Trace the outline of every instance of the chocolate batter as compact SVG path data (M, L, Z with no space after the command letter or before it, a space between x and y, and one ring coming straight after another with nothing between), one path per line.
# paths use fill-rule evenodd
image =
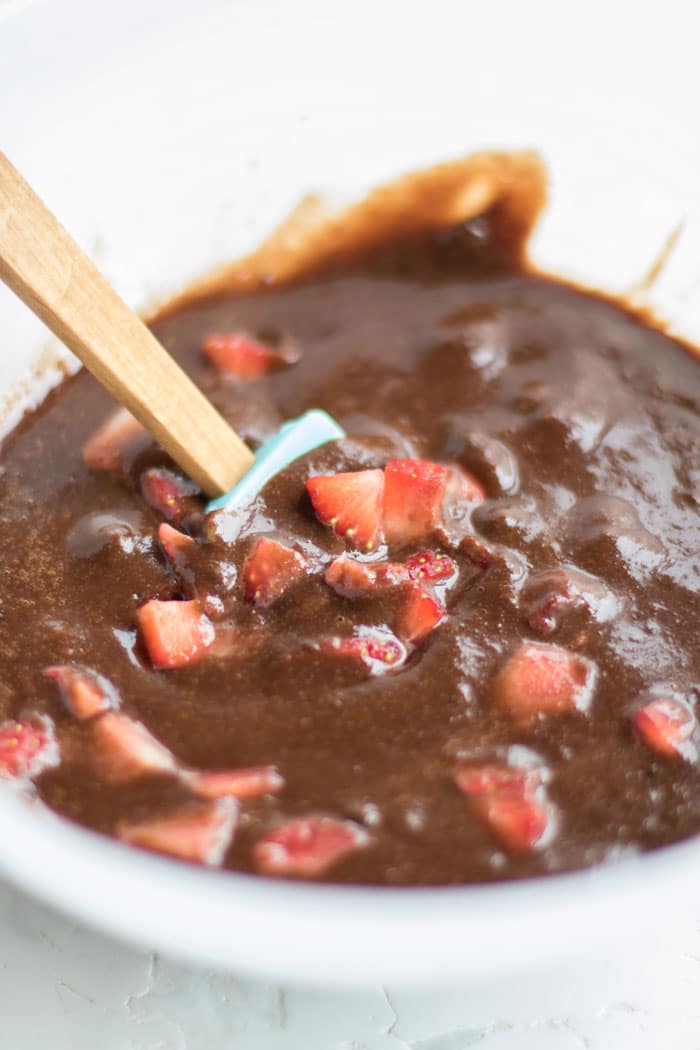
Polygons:
M315 406L329 411L349 433L349 439L316 451L286 469L243 511L206 517L198 494L186 495L172 524L199 542L180 572L163 551L157 532L165 516L144 497L144 475L152 466L176 469L148 438L132 442L118 470L91 470L80 450L115 406L85 371L65 382L4 444L1 490L0 618L0 720L46 714L54 724L61 757L34 778L41 799L64 815L110 835L183 809L198 813L187 779L166 769L132 777L104 776L93 722L69 714L45 668L81 666L107 678L123 712L145 725L184 769L224 770L275 765L280 781L272 790L241 800L236 834L220 860L233 870L268 870L255 846L288 819L318 816L351 822L357 846L312 876L333 881L418 885L513 878L592 865L626 851L647 850L700 830L700 769L692 746L682 754L649 745L634 715L651 695L679 697L692 719L700 681L700 512L700 367L687 348L611 301L530 272L523 261L523 230L505 228L496 207L465 223L408 234L402 230L348 257L330 258L292 282L180 304L154 323L154 332L246 440L255 446L284 420ZM318 519L304 484L312 476L380 468L398 457L462 466L484 488L486 499L452 500L439 527L423 540L360 552ZM344 554L362 564L401 563L425 549L453 560L454 575L431 586L445 617L383 674L368 660L347 658L323 640L350 637L359 625L392 629L406 595L406 582L354 598L338 592L324 578L333 559ZM592 668L585 701L523 719L498 695L503 670L523 642L558 646ZM156 669L139 627L138 611L149 599L192 599L194 594L215 626L218 641L200 658L180 668ZM496 766L539 769L530 797L546 798L546 828L522 849L481 804L470 771ZM269 605L245 599L242 566L263 533L298 553L306 569ZM293 348L288 363L246 381L223 373L201 351L209 335L242 331L274 348Z

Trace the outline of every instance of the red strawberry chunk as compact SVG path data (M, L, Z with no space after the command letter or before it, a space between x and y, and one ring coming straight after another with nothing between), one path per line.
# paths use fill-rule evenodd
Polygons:
M264 874L309 877L321 875L343 858L368 844L369 837L364 829L351 822L327 817L310 817L294 820L282 825L257 842L253 848L253 857L258 870Z
M200 491L194 483L166 468L151 467L141 475L141 488L144 497L152 507L170 521L178 521L195 508L194 499Z
M613 617L618 606L616 599L612 593L599 578L567 564L530 573L520 592L520 607L531 629L539 634L551 634L576 613L584 612L586 617L603 623Z
M591 700L596 676L596 666L588 659L555 645L536 642L524 642L498 674L494 683L494 698L500 707L519 721L526 724L534 721L540 716L588 709Z
M390 562L378 562L373 565L373 571L375 586L386 587L395 586L407 582L410 578L407 566L398 562Z
M400 584L408 579L408 571L401 563L383 562L367 564L359 562L343 554L331 563L325 574L325 582L342 597L353 598L367 596L382 589Z
M123 842L140 847L209 866L220 866L233 838L238 815L238 806L233 798L222 798L204 803L190 804L164 816L133 823L123 822L117 827L117 835Z
M129 462L141 448L146 446L151 440L148 433L127 409L121 407L109 417L88 440L82 450L83 460L90 469L117 472L127 468Z
M451 504L460 502L481 503L486 499L486 492L484 487L478 479L470 472L456 465L449 468L445 492L445 501Z
M424 550L408 558L406 562L409 578L414 581L440 582L449 579L454 576L457 570L456 563L449 556L429 550Z
M76 665L47 667L44 671L44 676L56 682L65 705L71 715L79 721L85 721L111 709L117 709L120 705L120 698L115 688L109 680L92 669Z
M355 598L371 593L374 583L373 566L364 564L343 555L333 560L326 571L324 578L327 584L341 596L349 598Z
M442 518L442 503L448 476L448 468L443 465L420 459L395 459L388 462L385 469L383 520L386 541L390 544L406 544L423 539L431 534Z
M285 593L292 584L307 572L307 560L297 551L287 547L276 541L263 536L256 540L243 565L243 587L245 600L261 607L268 606Z
M58 764L60 757L52 721L47 716L33 715L21 721L9 720L0 725L0 778L34 778L47 769Z
M464 554L472 564L483 570L487 569L493 564L495 557L494 552L482 541L474 536L467 536L462 540L461 549Z
M418 583L412 583L405 588L404 596L397 615L396 630L399 637L409 644L416 644L422 640L435 628L439 625L445 616L445 610L435 597L427 592Z
M318 648L322 651L361 662L374 674L382 674L395 669L403 664L407 656L405 646L390 632L380 629L360 628L354 636L335 636L318 642Z
M152 599L139 609L137 615L152 665L157 668L175 668L187 665L201 658L215 640L215 628L197 600L181 601L164 601Z
M683 758L693 762L698 756L698 726L693 710L686 701L676 695L656 697L635 711L632 717L636 729L643 740L652 750L665 757Z
M285 781L274 765L227 770L194 770L183 773L182 778L192 792L202 798L212 799L231 796L241 800L245 800L268 794L277 794L285 787Z
M143 724L120 713L108 712L90 724L90 729L93 747L93 763L99 776L110 784L125 784L147 775L176 772L176 764L171 752L155 738Z
M201 604L201 610L214 620L218 620L226 614L237 601L234 591L237 578L237 570L234 564L216 557L195 539L163 522L158 531L160 543L177 577L181 594L188 599L197 599ZM217 634L216 642L222 641Z
M366 551L374 550L382 540L382 504L384 488L384 474L379 468L354 472L349 472L332 475L320 475L309 478L306 484L314 509L320 521L357 548Z
M203 351L220 371L244 380L254 379L292 363L298 360L299 355L288 349L284 351L273 348L240 332L214 333L206 338L203 344Z
M544 843L554 824L554 811L546 796L539 770L533 769L521 769L495 765L459 768L455 775L457 786L469 799L473 812L493 833L507 850L516 853L525 852Z
M458 767L455 773L455 781L460 790L466 795L477 797L495 793L501 790L510 790L516 788L524 791L526 787L535 788L541 783L541 774L539 770L531 768L516 768L506 765L463 765Z
M177 572L181 571L187 567L191 553L196 549L197 543L193 538L177 530L164 521L159 527L158 533L160 542L169 560Z
M507 849L513 852L524 852L536 847L544 837L550 822L548 808L546 804L516 791L503 791L474 800L475 810Z

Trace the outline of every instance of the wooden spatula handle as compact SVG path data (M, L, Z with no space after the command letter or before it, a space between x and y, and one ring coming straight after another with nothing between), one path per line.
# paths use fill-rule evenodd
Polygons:
M229 490L253 464L253 454L139 319L119 297L2 153L0 153L0 277L148 430L182 468L211 497Z

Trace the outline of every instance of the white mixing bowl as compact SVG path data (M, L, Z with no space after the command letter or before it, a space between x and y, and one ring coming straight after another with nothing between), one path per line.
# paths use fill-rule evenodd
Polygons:
M538 264L611 290L625 290L643 277L671 230L683 221L683 236L651 299L676 329L700 340L700 251L697 193L700 177L700 139L697 135L699 10L685 3L433 2L239 2L175 0L27 3L0 0L0 144L133 304L145 308L215 263L249 250L308 190L325 190L332 199L348 199L383 178L479 148L540 148L552 172L552 202L532 245ZM72 914L136 943L258 976L333 983L425 983L503 974L587 952L604 952L623 937L664 935L699 917L700 842L693 841L587 872L496 886L401 890L294 885L193 868L137 852L70 824L6 791L0 794L0 868L18 884ZM45 332L10 295L0 289L0 393L5 394L4 429L54 380Z

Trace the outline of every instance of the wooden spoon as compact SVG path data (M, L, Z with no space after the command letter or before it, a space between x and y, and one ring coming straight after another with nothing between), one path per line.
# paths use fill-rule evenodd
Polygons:
M0 152L0 277L122 404L126 406L176 462L210 497L226 493L244 476L256 459L251 451L160 344L140 319L130 310L24 180L4 154Z

